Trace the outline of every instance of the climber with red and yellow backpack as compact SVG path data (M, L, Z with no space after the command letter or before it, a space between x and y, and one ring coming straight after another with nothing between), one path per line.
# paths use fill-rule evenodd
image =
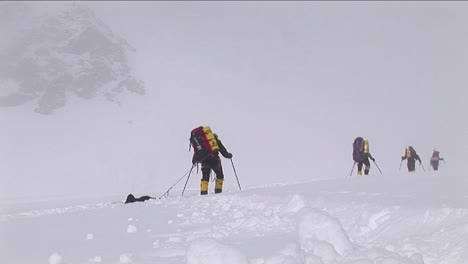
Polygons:
M191 131L190 142L191 146L194 150L194 154L192 160L193 165L200 163L201 165L202 176L200 188L202 196L208 194L208 188L211 170L213 170L216 176L215 183L215 193L221 193L222 191L224 179L224 175L219 153L226 158L230 159L234 156L230 153L229 153L216 134L214 134L209 126L199 126Z

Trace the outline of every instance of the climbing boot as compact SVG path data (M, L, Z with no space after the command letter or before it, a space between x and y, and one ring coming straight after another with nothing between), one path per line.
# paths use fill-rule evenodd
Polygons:
M222 191L223 183L223 179L216 179L215 184L215 193L221 193Z
M208 186L209 182L207 181L202 180L201 183L201 195L207 195L208 193Z

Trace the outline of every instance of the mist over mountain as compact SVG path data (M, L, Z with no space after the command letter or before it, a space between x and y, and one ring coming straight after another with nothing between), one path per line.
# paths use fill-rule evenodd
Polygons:
M466 32L468 5L436 2L419 3L267 2L92 1L66 2L11 2L0 2L0 112L0 197L33 197L67 195L125 195L130 192L143 194L164 191L190 169L192 153L188 151L188 136L193 127L210 125L233 155L242 186L348 177L353 164L351 143L359 135L369 140L372 154L384 175L398 175L406 172L401 157L407 145L414 146L427 169L434 148L440 151L453 175L462 174L468 151L464 116L467 111L467 36ZM223 158L226 186L237 186L232 164ZM194 175L192 185L199 187L199 175ZM373 162L371 173L380 174Z
M51 114L59 108L66 106L67 102L72 96L82 99L90 99L102 97L111 102L120 103L123 95L128 93L141 95L145 94L144 84L134 74L130 61L131 56L135 49L123 39L113 34L110 28L97 18L92 10L75 3L38 3L8 2L0 4L0 28L6 38L0 46L0 107L10 107L31 104L34 111L40 114Z

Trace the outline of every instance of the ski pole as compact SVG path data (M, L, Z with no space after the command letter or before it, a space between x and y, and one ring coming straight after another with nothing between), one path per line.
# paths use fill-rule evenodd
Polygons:
M187 174L191 173L192 169L194 168L195 164L193 164L190 170L184 174L181 178L177 180L177 182L170 187L165 193L158 198L159 199L161 199L163 197L167 198L169 194L169 191L178 183L185 177L186 177Z
M241 189L241 185L240 185L236 170L233 162L232 158L230 159L231 161L231 165L232 163L233 170L235 174L239 188L240 191Z
M183 189L182 194L183 195L187 185L189 179L192 171L195 166L196 165L192 165L191 169L189 173L185 184Z
M420 166L421 166L424 172L425 172L425 169L422 163L420 161Z
M183 189L182 194L183 195L185 190L191 174L194 167L196 166L197 168L197 175L198 173L198 162L194 164L193 164L190 170L185 184ZM199 161L200 162L201 162L208 158L211 154L209 154L211 153L207 154L204 158Z
M382 174L382 171L381 170L375 161L374 159L373 161L374 163L378 169L381 174Z
M350 177L351 177L355 166L356 165L356 161L355 163L354 161L352 169L349 175L347 176Z
M403 159L402 159L400 163L399 171L401 171L401 170Z

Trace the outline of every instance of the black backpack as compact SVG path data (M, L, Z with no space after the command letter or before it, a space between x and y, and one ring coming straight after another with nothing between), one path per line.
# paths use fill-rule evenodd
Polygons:
M358 137L354 140L353 145L353 160L356 161L360 161L362 158L364 154L364 140L362 137Z

